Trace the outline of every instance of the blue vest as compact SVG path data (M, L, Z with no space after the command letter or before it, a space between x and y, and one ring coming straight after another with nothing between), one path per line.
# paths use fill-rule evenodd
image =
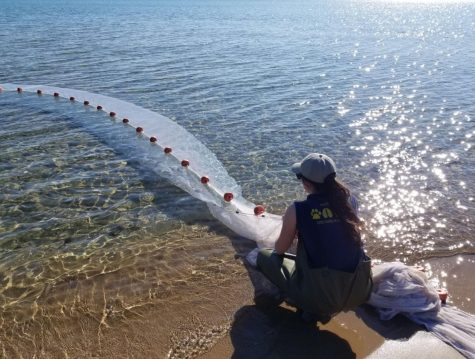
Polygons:
M299 242L303 243L309 263L309 267L314 268L326 267L337 270L348 272L353 272L364 254L363 249L350 238L346 233L341 222L336 216L331 209L325 195L319 194L312 194L307 197L307 200L295 203L297 222L297 226Z

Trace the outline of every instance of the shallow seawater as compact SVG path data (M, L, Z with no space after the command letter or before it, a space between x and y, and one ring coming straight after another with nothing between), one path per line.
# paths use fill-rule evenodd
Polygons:
M104 94L126 100L164 115L179 123L213 151L242 188L245 198L265 204L270 212L281 213L290 202L304 195L288 170L291 164L312 151L326 152L336 160L340 175L360 200L368 252L373 258L416 263L435 257L474 253L475 179L475 102L475 4L468 2L435 3L339 1L162 1L114 2L114 6L91 0L82 3L3 0L0 13L0 82L54 85ZM236 272L235 264L227 263L240 240L210 216L206 206L157 176L152 166L140 162L140 148L134 147L134 136L112 123L106 115L42 96L1 92L0 99L0 304L3 327L22 332L26 323L65 316L109 319L132 308L159 302L167 306L178 299L170 294L186 282L191 293L219 274L218 283L228 283ZM14 338L5 331L2 337Z

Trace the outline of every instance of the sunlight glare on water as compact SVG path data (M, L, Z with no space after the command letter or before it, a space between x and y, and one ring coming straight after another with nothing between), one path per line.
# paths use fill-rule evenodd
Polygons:
M68 2L3 0L0 15L0 41L3 51L0 61L0 83L29 83L79 89L123 99L172 118L208 147L242 188L243 196L277 214L305 194L288 169L309 152L325 152L335 159L339 174L360 200L368 253L375 259L415 262L433 257L474 253L475 179L474 119L475 115L475 7L472 2L434 1L248 1L224 2L215 0L151 1L116 1L111 8L100 1L88 0L81 6ZM134 133L120 133L115 146L110 146L100 135L109 132L108 118L63 101L4 92L0 94L0 216L0 304L13 324L39 316L38 307L59 317L87 314L104 321L133 307L161 301L168 304L180 297L172 295L177 285L196 290L219 272L217 284L231 281L234 269L221 258L233 251L227 240L232 234L212 219L205 206L141 166L132 147Z

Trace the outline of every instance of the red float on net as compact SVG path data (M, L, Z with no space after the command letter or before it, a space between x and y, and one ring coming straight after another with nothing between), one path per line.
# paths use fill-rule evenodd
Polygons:
M36 91L37 95L41 95L42 93L43 92L39 89Z
M123 118L122 122L125 124L129 123L129 120L127 118Z
M85 106L88 106L90 104L89 101L86 100L83 102Z
M75 102L75 97L72 96L68 99L73 102L74 100Z
M265 207L261 205L256 205L256 207L254 209L254 214L256 215L260 215L264 213L265 211Z
M18 93L20 93L24 90L20 87L18 87L17 90Z
M150 142L153 143L157 142L157 138L153 136L151 137L150 138Z
M165 155L166 154L170 154L172 152L172 148L168 147L165 147L164 150Z
M99 105L95 108L98 110L102 110L102 106L100 105Z
M59 97L59 93L58 92L54 92L53 96L55 97Z
M200 180L202 184L208 184L209 182L209 178L206 176L202 176Z
M445 304L447 300L448 296L448 294L447 290L443 289L437 289L437 290L439 297L439 298L443 304Z
M137 127L136 130L137 133L142 133L143 132L143 128L141 127Z
M116 115L116 113L112 111L109 113L110 118L111 117L115 117Z
M225 193L223 197L226 202L230 202L234 197L233 193L228 192L226 193Z
M185 159L181 161L181 165L184 167L188 167L190 164L191 163L187 160Z

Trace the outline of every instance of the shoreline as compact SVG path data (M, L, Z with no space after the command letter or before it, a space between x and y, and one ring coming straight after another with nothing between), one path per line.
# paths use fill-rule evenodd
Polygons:
M340 313L325 325L319 325L318 329L308 327L297 318L293 309L285 306L266 311L261 310L254 306L243 307L237 313L229 334L218 341L209 352L199 357L201 359L231 358L235 359L246 358L390 358L464 358L460 353L405 317L400 315L388 321L381 321L372 307L366 305L359 307L355 312ZM457 306L470 313L475 313L475 304L467 295L475 292L475 284L470 281L470 263L475 262L475 255L458 255L449 257L431 259L426 262L434 272L445 272L449 278L463 278L455 284L453 280L448 283L449 295L448 304Z
M292 308L285 306L262 310L253 305L253 287L249 273L235 254L247 251L251 243L216 234L207 245L223 255L215 259L209 258L192 268L185 262L183 275L169 282L169 290L164 292L135 293L149 297L140 300L118 301L119 288L113 288L124 274L119 271L88 279L81 279L73 289L70 283L52 288L36 315L20 324L3 320L3 337L11 340L0 344L4 357L35 356L39 358L67 356L71 358L89 357L120 358L136 357L205 359L242 358L381 358L394 353L399 358L413 358L415 352L419 358L458 358L462 355L401 315L387 322L379 320L370 306L361 307L355 312L341 313L317 329L303 323ZM475 314L475 304L469 296L475 292L475 284L470 281L470 267L475 261L473 254L426 260L434 273L446 272L450 304ZM149 281L160 281L152 269L163 260L163 253L158 249L134 265L137 271L143 271L152 277ZM197 247L176 245L169 254L173 259L179 254L183 257L194 255ZM143 286L134 276L129 283L121 283L127 287ZM64 300L74 294L72 302ZM58 303L63 300L57 311Z

